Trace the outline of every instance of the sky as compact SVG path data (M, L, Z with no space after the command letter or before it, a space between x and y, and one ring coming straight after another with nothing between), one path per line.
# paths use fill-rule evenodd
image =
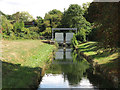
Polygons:
M91 2L94 0L0 0L0 9L3 13L7 14L11 14L10 15L19 11L26 11L30 13L35 19L37 15L38 16L42 16L40 17L44 18L45 14L46 13L50 11L51 10L55 9L59 10L63 12L65 7L66 10L68 8L70 4L77 4L82 6L82 4L87 2Z

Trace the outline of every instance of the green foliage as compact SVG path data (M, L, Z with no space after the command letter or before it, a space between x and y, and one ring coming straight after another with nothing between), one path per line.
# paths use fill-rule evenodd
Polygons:
M42 17L38 16L37 15L37 19L33 19L33 17L27 12L17 12L11 15L5 15L5 14L1 12L4 16L3 25L2 24L3 30L3 35L5 38L16 39L37 39L42 35L46 37L51 37L51 29L54 28L60 28L58 27L65 28L77 28L78 32L78 34L76 36L77 40L84 42L86 41L86 36L88 36L91 31L91 25L83 16L86 11L87 13L87 9L89 5L89 3L83 5L83 8L80 6L76 4L74 4L70 5L70 7L62 13L61 11L54 9L45 14L45 16L43 20ZM32 22L31 21L35 22L33 23L35 24L30 27L26 27L29 26L30 26ZM24 24L25 22L25 26ZM27 25L26 24L27 22Z
M62 13L61 11L54 9L52 10L47 13L46 14L44 18L44 22L45 30L44 29L43 34L47 36L50 35L51 35L51 28L55 28L60 26L61 25Z
M86 33L85 29L82 28L76 35L77 40L84 42L86 42Z
M59 44L56 42L53 44L58 48L59 48Z
M3 35L2 35L4 39L38 39L40 35L39 32L40 34L40 29L38 27L34 27L26 28L24 26L24 22L23 21L19 22L20 21L16 19L17 21L13 24L11 24L9 20L6 20L8 19L4 16L1 17L2 21L2 24L1 22L2 27L2 31Z
M82 6L84 14L85 16L88 12L88 9L90 5L90 2L86 2L88 3L83 3Z
M82 10L80 6L76 4L74 4L70 5L70 6L66 11L65 9L62 20L62 27L76 27L76 24L78 24L79 20L83 14ZM78 21L78 22L77 23L77 21Z
M21 28L24 28L24 22L19 23L21 22L17 22L15 23L14 23L13 27L16 34L19 32L20 32L24 29Z
M52 31L51 33L52 29L49 27L47 28L46 29L46 30L42 32L42 35L47 36L51 36Z
M2 26L3 32L2 30L3 34L3 38L10 39L38 39L40 35L39 34L40 31L38 27L34 27L26 28L24 26L24 22L17 22L12 25L6 18L6 17L3 16L2 19Z
M6 20L8 19L4 16L1 16L2 23L1 21L2 28L3 38L9 38L9 37L12 32L13 26L9 21L10 20Z
M39 28L37 27L29 27L30 32L39 32Z
M59 26L62 18L62 12L58 10L54 9L53 10L48 12L45 16L44 20L46 27L48 27L55 28Z
M40 32L41 32L45 30L45 26L43 22L45 21L41 18L43 17L37 16L37 21L36 19L37 25L38 28L39 26Z
M17 22L19 22L20 16L20 12L17 12L11 15L11 19Z
M33 20L33 17L27 12L20 12L20 20L24 22L31 21Z
M46 44L39 41L41 40L14 40L10 41L4 41L4 46L8 45L7 46L9 47L4 47L3 50L5 52L1 52L4 53L2 57L5 59L2 59L2 65L3 69L2 74L3 75L2 82L2 87L5 88L30 88L30 86L38 85L36 81L40 78L41 74L42 73L40 73L46 62L49 61L50 57L49 57L52 53L55 47L52 45ZM13 54L14 52L14 56ZM8 62L9 60L9 64ZM30 81L31 79L31 83Z
M24 22L32 21L33 19L33 17L27 12L17 12L14 14L12 14L11 19L16 21L21 22L23 21Z
M72 42L73 47L77 46L78 44L76 37L76 35L74 34L71 42Z
M67 28L65 27L72 28L77 28L78 32L77 39L82 41L86 41L86 35L88 35L90 33L91 29L91 23L88 22L84 17L85 16L83 16L85 11L81 8L82 7L76 4L74 4L70 5L70 6L65 12L64 10L64 14L62 20L62 26L60 27L64 27Z
M23 38L30 39L39 39L40 36L38 32L39 32L39 28L37 27L30 27L28 28L24 28L24 31L23 36L24 34Z

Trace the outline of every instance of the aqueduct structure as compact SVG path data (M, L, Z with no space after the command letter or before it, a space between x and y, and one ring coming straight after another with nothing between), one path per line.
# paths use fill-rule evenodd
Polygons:
M73 39L73 34L76 33L77 33L77 28L52 28L52 38L53 42L54 40L60 44L65 44L63 43L68 44L72 43L71 42L72 37ZM59 32L56 32L57 31Z

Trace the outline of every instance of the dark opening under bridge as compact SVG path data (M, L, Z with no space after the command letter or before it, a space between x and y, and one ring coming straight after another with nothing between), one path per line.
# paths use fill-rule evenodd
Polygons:
M60 44L65 44L63 43L67 44L70 44L71 42L72 37L73 39L73 34L75 33L77 33L77 28L52 28L52 40L53 42L55 38L55 41L59 43ZM54 32L56 31L62 31L60 32ZM71 32L68 31L73 31ZM74 33L73 32L74 30Z

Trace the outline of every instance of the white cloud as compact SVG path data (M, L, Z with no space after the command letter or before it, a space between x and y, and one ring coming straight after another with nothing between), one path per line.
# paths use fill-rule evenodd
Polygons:
M82 5L82 3L91 2L94 0L0 0L0 10L7 14L12 14L18 11L27 11L35 18L37 16L39 16L44 17L45 13L46 13L51 10L53 9L57 9L63 12L65 7L66 10L68 8L70 4L77 4Z

